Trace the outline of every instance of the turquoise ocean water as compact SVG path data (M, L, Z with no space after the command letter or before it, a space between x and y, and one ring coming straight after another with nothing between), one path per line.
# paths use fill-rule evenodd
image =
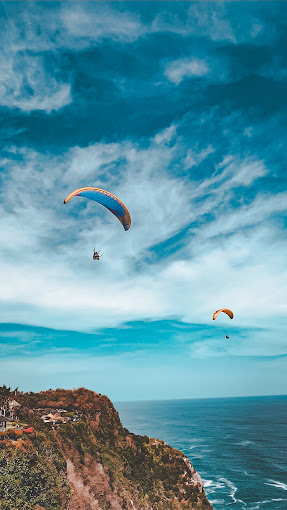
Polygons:
M203 479L206 493L215 510L231 509L238 510L287 510L287 395L276 397L262 397L186 400L155 401L116 403L115 407L119 412L123 425L134 433L162 439L170 445L183 451L189 458Z

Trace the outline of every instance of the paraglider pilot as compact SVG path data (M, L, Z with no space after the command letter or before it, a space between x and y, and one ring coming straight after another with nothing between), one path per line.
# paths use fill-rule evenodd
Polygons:
M102 255L101 253L100 255L100 251L96 251L94 248L93 253L93 260L99 260Z

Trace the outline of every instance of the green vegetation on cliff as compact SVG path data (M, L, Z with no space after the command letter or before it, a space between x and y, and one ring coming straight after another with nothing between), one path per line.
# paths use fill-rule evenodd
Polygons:
M47 510L66 508L65 504L73 492L67 481L66 474L66 464L62 456L53 451L48 442L43 438L42 444L35 445L29 440L24 441L20 439L21 445L17 446L11 442L2 442L0 454L0 506L1 510L21 509L26 510L35 509L37 504L42 506Z

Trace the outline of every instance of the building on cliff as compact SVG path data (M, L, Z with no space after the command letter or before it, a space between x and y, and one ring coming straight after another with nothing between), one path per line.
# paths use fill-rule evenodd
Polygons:
M3 415L1 415L0 418L0 431L6 431L7 426L7 422L12 421Z

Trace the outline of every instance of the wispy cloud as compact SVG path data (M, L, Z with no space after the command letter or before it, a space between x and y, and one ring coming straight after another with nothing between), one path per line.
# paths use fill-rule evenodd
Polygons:
M185 169L190 169L195 166L198 166L205 159L211 154L215 152L215 150L210 144L207 148L203 149L198 152L195 150L188 149L184 161L184 165Z
M165 74L169 80L177 85L185 78L196 78L200 77L205 76L209 73L209 68L205 61L195 58L189 59L181 59L170 62L167 66L165 70Z
M266 12L248 8L242 8L239 15L238 11L232 4L224 2L208 2L204 4L201 2L195 2L188 4L184 13L172 12L168 9L162 9L155 17L152 26L154 31L170 31L180 34L184 37L196 36L208 38L215 42L224 41L234 44L238 44L250 41L260 42L268 38L276 36L275 29L267 31L265 18Z
M57 77L58 68L55 69L55 63L50 61L45 55L39 55L39 48L36 53L28 49L20 48L11 38L11 34L7 29L6 39L2 35L1 39L3 43L0 61L1 74L0 75L0 104L9 108L18 108L26 112L35 111L41 111L49 113L54 110L58 110L72 102L71 84Z
M143 23L139 14L125 9L116 8L110 3L84 3L76 2L72 5L64 3L57 3L50 5L31 4L28 10L26 4L20 4L16 13L9 5L3 5L5 23L3 27L2 40L9 44L10 49L18 52L27 50L35 52L46 52L58 49L82 50L98 44L106 39L117 42L130 43L151 31L148 25Z
M109 5L88 3L89 4L75 4L72 10L68 4L62 4L61 14L61 18L68 35L80 40L93 41L99 41L105 38L123 42L130 42L134 41L146 33L146 29L137 14L130 12L123 12L113 8Z
M46 72L41 58L37 57L23 56L19 57L12 56L8 59L5 57L0 65L2 70L0 80L0 104L7 107L14 108L18 108L26 112L35 111L43 111L49 113L54 110L58 110L72 101L70 84L58 82L53 76Z

